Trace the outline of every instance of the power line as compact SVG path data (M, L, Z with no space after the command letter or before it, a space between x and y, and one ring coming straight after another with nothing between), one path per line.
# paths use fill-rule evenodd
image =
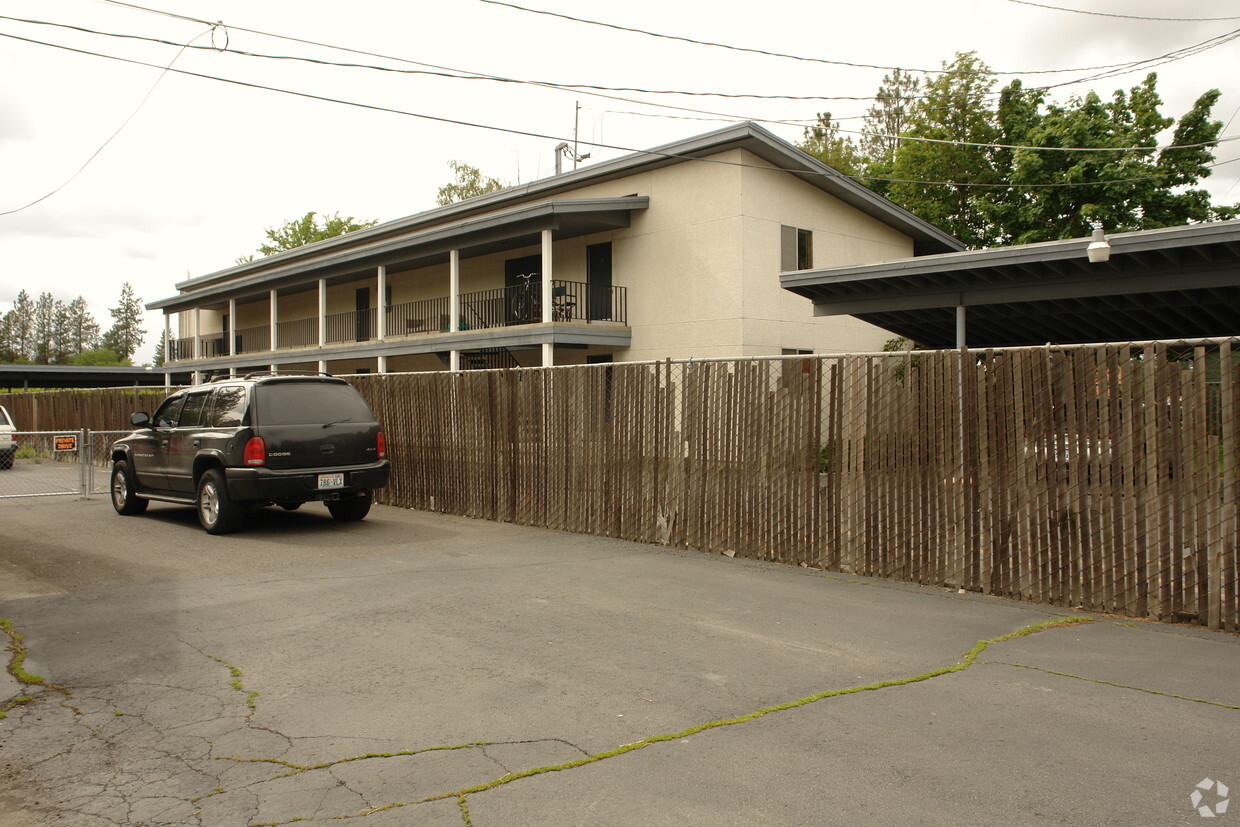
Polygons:
M238 26L231 26L236 30L258 35L332 50L378 58L450 72L463 73L479 79L489 79L499 82L525 83L530 85L559 90L570 88L577 93L644 106L697 114L732 120L749 120L793 126L803 124L796 120L774 120L712 111L655 102L633 100L583 88L574 88L548 82L524 81L491 74L475 72L340 46ZM1072 80L1031 88L1032 91L1052 89L1125 74L1140 67L1149 68L1189 57L1207 49L1214 48L1240 36L1240 29L1232 32L1155 57L1124 64L1114 64L1119 68L1081 79ZM211 25L224 25L118 0L98 0L107 4L172 18ZM1002 93L990 93L985 97L997 97ZM1050 71L1086 71L1085 70L1046 70ZM859 100L872 98L855 98Z
M1085 15L1134 20L1166 22L1215 22L1240 20L1240 16L1191 18L1183 17L1159 17L1111 13L1055 6L1033 2L1029 0L1007 0L1012 3L1051 10Z
M303 98L442 123L552 141L565 141L564 137L432 115L336 98L229 78L209 75L169 66L165 67L134 59L100 53L0 32L0 37L124 63L157 68L187 76ZM849 176L835 170L824 173L787 169L674 153L628 147L591 141L584 144L599 148L677 160L688 160L737 167L802 174L806 173L852 181L860 176ZM1065 188L1135 182L1165 178L1166 173L1156 173L1151 175L1101 181L1044 184L978 183L943 181L916 181L871 177L864 180L886 181L924 185L1024 189ZM1222 164L1209 164L1205 167L1214 167Z
M878 69L890 71L898 69L929 74L973 75L981 73L939 69L909 69L903 67L826 59L740 46L651 31L539 9L522 6L500 0L477 0L482 3L503 7L530 14L548 16L578 23L691 44L798 61L856 68ZM1057 69L1011 71L991 70L992 75L1013 75L1060 74L1071 72L1109 70L1121 68L1132 64L1122 63L1097 66Z
M80 167L65 181L46 194L20 207L0 212L0 217L15 214L38 204L57 194L77 178L125 128L144 107L159 84L172 68L173 64L179 59L195 40L214 31L214 27L202 33L184 44L170 44L181 45L181 49L163 69L135 109ZM160 68L158 65L151 68Z
M578 90L585 89L604 89L617 91L651 92L647 90L628 87L606 87L521 80L497 76L394 68L368 64L346 63L293 55L273 55L226 47L186 45L181 48L234 54L261 59L297 61L342 68L354 68L406 74L423 74L454 79L483 80ZM1144 145L1105 147L1075 147L1018 145L884 134L836 128L839 133L868 136L872 138L997 149L1061 152L1101 152L1164 151L1170 149L1209 147L1237 138L1223 138L1212 141L1178 145ZM69 29L84 33L170 45L181 45L168 40L138 35L101 31L68 24L0 15L0 19ZM786 125L802 125L798 122L746 117L690 110L728 120L749 120ZM758 97L766 99L818 100L837 99L830 98L781 96L732 95L729 97ZM725 93L686 92L663 91L659 94L713 95L730 96ZM227 27L217 24L211 31ZM811 126L818 121L810 121ZM857 98L838 98L852 100Z

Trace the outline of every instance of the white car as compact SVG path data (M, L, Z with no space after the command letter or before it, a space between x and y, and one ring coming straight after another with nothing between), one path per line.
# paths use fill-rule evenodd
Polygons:
M17 447L16 428L11 417L5 408L0 405L0 469L8 469L12 468Z

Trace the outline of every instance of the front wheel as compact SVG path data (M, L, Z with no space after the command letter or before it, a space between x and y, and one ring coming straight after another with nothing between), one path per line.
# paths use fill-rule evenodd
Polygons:
M327 509L336 520L345 522L362 520L369 512L371 504L371 496L367 490L355 497L336 501L327 501Z
M147 499L141 498L135 495L134 479L126 460L119 460L114 463L112 472L110 489L112 505L117 513L125 516L136 515L145 511L149 503Z
M245 513L241 505L229 497L223 473L218 469L210 469L203 474L199 482L196 501L198 517L201 525L209 534L218 535L230 533L240 529Z

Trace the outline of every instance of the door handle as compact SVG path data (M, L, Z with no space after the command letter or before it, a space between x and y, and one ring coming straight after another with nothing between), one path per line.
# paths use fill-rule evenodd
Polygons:
M192 447L196 449L199 448L200 444L200 440L194 440L192 444Z

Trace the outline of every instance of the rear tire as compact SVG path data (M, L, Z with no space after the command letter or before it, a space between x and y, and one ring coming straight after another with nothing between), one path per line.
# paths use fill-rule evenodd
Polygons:
M349 522L362 520L369 512L371 505L371 496L369 491L364 491L356 497L335 501L327 501L327 507L332 516L338 521Z
M10 469L13 467L15 451L8 451L0 454L0 470L5 470Z
M216 535L231 533L239 529L244 521L245 511L241 505L229 497L223 472L218 469L208 469L199 480L196 502L198 517L201 525L209 534Z
M147 508L149 501L136 495L133 475L126 460L119 460L114 463L111 478L110 490L112 505L118 514L129 516L143 513Z
M289 511L294 511L300 508L303 503L298 501L288 501L276 503L278 506L284 510Z

